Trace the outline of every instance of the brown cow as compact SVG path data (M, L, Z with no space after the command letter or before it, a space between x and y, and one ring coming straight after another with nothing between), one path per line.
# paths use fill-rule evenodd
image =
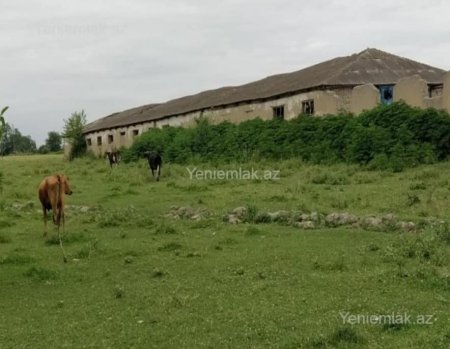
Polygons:
M53 223L58 226L58 232L59 234L59 229L62 219L63 230L64 232L64 225L65 221L64 214L64 194L71 195L72 193L69 182L69 178L62 174L56 174L44 178L39 186L38 193L40 201L42 205L44 218L44 226L45 224L44 236L47 236L47 211L52 210L53 218Z

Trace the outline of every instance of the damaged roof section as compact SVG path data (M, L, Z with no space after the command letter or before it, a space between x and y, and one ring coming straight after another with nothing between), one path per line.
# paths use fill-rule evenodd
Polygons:
M414 61L376 49L367 49L357 54L332 59L295 72L270 76L260 80L239 86L223 87L176 99L160 104L151 104L127 110L104 117L89 124L85 127L85 133L141 123L196 111L240 103L276 98L291 94L314 89L322 89L328 87L350 87L370 83L377 85L384 85L395 84L399 79L414 75L418 75L430 84L441 84L443 80L444 70Z
M84 132L86 133L104 129L115 128L134 124L142 122L142 120L147 120L145 115L147 115L149 110L159 105L160 104L154 103L130 109L120 112L114 113L99 119L86 125Z

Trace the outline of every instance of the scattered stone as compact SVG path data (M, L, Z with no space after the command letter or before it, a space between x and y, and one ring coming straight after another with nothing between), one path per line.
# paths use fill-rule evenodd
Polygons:
M361 225L364 229L373 230L383 230L385 227L382 218L377 217L373 216L362 218Z
M300 215L300 221L309 221L310 219L310 215L304 213Z
M277 222L284 223L288 222L290 219L290 214L289 212L284 210L279 210L281 211L272 212L268 212L268 214L273 222Z
M70 213L74 213L76 214L80 213L85 214L90 212L95 211L95 207L86 206L70 205L66 205L65 208L66 212Z
M358 217L352 214L346 212L340 213L338 213L334 212L336 213L331 213L326 216L325 219L327 225L332 226L350 225L358 222Z
M303 221L301 222L296 222L296 226L302 229L314 229L316 227L314 223L315 222L309 221Z
M134 261L134 257L132 256L126 256L124 260L125 264L130 264Z
M196 210L190 207L184 207L172 206L168 214L164 216L173 219L188 219L197 220L197 221L208 217L209 216L209 212L207 210L203 209Z
M291 216L292 223L293 222L298 222L302 220L301 218L303 214L303 212L299 211L292 211Z
M315 212L311 212L310 216L310 220L316 223L320 223L323 219L324 218L322 214L318 214L320 213L313 211Z
M382 216L381 218L384 224L389 225L395 225L397 223L397 219L395 215L389 213Z
M407 232L414 232L416 230L416 226L415 223L411 222L400 221L398 224L398 227L404 231Z
M81 206L80 208L80 212L82 213L86 213L90 211L90 207L86 206Z
M264 212L261 212L257 214L255 218L255 223L270 223L272 221L271 217L268 213Z
M195 252L190 252L186 254L187 259L188 258L197 257L201 257L201 256L200 252L194 251Z
M316 229L325 225L331 227L347 226L351 227L377 231L390 231L398 229L407 232L413 232L418 229L416 223L409 221L399 221L395 215L390 213L379 216L372 215L360 218L353 214L346 212L334 212L327 215L316 212L306 213L299 211L292 211L280 210L275 212L259 212L254 219L255 223L269 223L273 222L291 225L303 229ZM223 221L232 224L238 224L243 222L247 213L247 207L238 207L223 217ZM445 221L439 221L430 221L429 224L445 224ZM200 219L200 216L194 214L190 219ZM190 210L185 210L181 212L188 212L190 214ZM178 212L182 208L177 208Z
M241 221L237 216L233 214L230 214L225 217L225 218L228 223L232 224L236 224L241 223Z
M199 214L195 214L190 218L193 220L201 220L202 218L203 217Z
M33 201L28 201L24 203L13 203L11 206L12 209L19 211L24 211L33 209L35 205Z
M245 207L236 207L232 212L232 214L236 216L238 219L242 220L247 214L247 208Z

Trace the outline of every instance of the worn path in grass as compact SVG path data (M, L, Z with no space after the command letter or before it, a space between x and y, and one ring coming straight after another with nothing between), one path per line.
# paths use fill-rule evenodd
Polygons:
M280 170L280 180L264 181L191 180L185 167L165 164L160 183L150 180L145 162L120 166L111 171L104 161L87 159L66 163L58 155L0 158L0 170L4 175L0 206L0 348L176 348L180 347L269 348L448 348L450 343L449 233L445 227L436 228L419 224L430 217L446 220L449 216L450 185L447 178L449 163L417 168L400 173L372 172L353 166L311 166L292 161L222 165L192 164L200 169L235 169ZM391 213L425 227L423 232L408 234L397 232L376 232L347 227L304 230L287 225L245 223L234 225L223 222L222 217L233 208L248 205L263 211L294 210L325 213L346 211L359 215ZM65 245L70 260L64 265L54 230L47 239L42 237L43 225L36 190L42 177L58 170L69 175L74 193L68 200ZM408 314L414 323L345 324L340 313L356 315ZM173 205L193 208L210 214L198 221L165 217ZM419 315L432 315L430 324L417 324Z

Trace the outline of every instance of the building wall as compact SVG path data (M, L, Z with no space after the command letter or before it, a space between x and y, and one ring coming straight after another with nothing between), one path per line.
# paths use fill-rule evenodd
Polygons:
M302 113L302 102L308 100L314 100L315 111L314 115L334 114L351 103L347 101L351 95L351 89L340 89L335 91L313 91L267 101L248 103L242 103L223 108L212 109L173 116L163 119L135 125L108 130L104 130L90 133L86 135L87 146L87 150L98 156L103 156L106 152L120 149L122 147L130 147L136 136L133 132L137 131L139 135L151 128L157 127L161 128L165 126L183 126L187 127L195 125L195 120L201 117L206 117L213 123L219 123L224 121L228 121L236 123L256 118L260 118L264 120L269 120L273 118L273 108L279 106L284 105L285 120L293 119ZM108 135L113 137L112 144L109 141ZM98 136L101 140L101 144L98 144Z
M346 112L351 111L352 99L352 95L353 89L351 88L341 88L339 89L333 90L334 94L338 97L337 108L338 108L338 112Z
M354 87L352 91L351 104L351 112L357 115L363 111L371 109L376 106L380 101L380 93L378 89L372 84L367 84Z
M441 107L449 112L450 112L450 72L448 72L444 77L442 93L442 98Z
M288 120L296 117L302 113L302 102L309 100L314 100L315 116L330 114L335 114L342 111L349 111L358 114L364 110L373 108L380 103L380 92L372 83L351 88L342 88L330 90L319 90L301 93L270 100L238 103L234 105L220 108L216 108L168 117L161 120L151 121L136 125L89 133L86 137L87 142L91 142L87 149L98 156L103 156L106 152L130 146L136 137L151 128L169 126L180 126L189 127L195 125L195 120L201 117L206 117L214 123L226 121L237 123L259 117L264 120L269 120L273 118L273 107L284 105L284 118ZM443 108L450 112L450 72L445 75L443 86L435 86L430 90L426 81L417 76L400 79L394 87L394 101L402 100L411 105L423 108L432 107L439 109ZM96 144L99 136L102 144ZM111 143L109 136L114 137Z
M428 108L443 109L443 97L441 94L440 96L428 97L424 98L424 102L427 109Z
M64 157L65 159L69 159L71 150L72 150L72 146L71 143L69 143L67 139L64 139L63 141Z
M87 150L98 156L103 156L106 152L118 150L122 147L128 147L132 145L134 138L140 135L151 127L151 123L145 123L128 127L122 127L114 129L98 131L99 132L93 132L86 135L87 146ZM109 137L112 136L112 143Z
M426 81L421 78L417 75L414 76L400 79L394 87L394 101L403 101L412 106L423 108L427 107L425 99L429 98L428 95L428 85Z
M173 126L171 127L185 126L194 125L195 123L195 119L201 118L202 114L202 113L198 111L194 112L188 114L172 116L167 118L155 121L153 127L156 127L161 128L165 126Z
M215 123L219 123L224 121L228 121L238 123L247 120L258 118L265 120L269 120L273 118L273 108L279 106L284 106L284 119L289 120L294 118L302 113L302 102L309 100L314 100L315 115L323 115L337 112L339 105L339 97L332 91L313 91L267 101L248 103L242 103L229 107L205 111L202 115Z

